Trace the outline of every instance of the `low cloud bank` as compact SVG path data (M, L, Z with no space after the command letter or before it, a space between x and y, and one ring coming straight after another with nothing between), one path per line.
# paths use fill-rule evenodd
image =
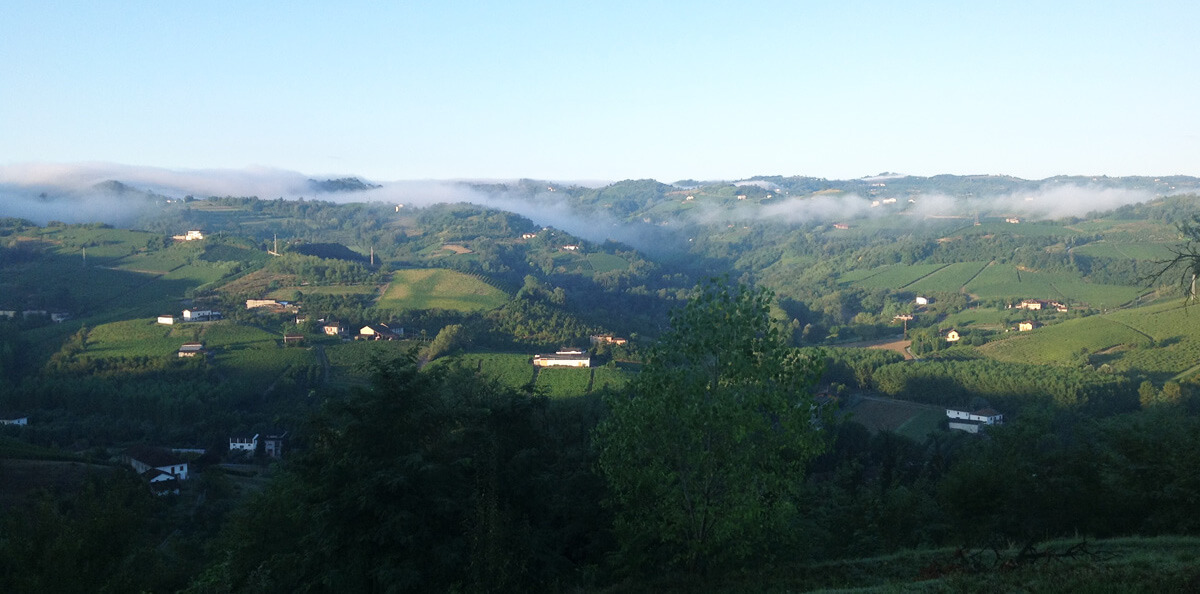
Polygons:
M268 168L175 170L104 163L76 164L25 164L0 166L0 216L24 217L42 224L48 221L125 223L153 204L147 200L147 193L171 198L221 196L256 196L264 199L305 197L338 202L382 202L421 207L441 203L468 203L518 213L541 225L553 226L590 240L613 239L641 247L646 243L645 225L630 225L604 214L577 212L560 194L547 190L533 195L524 192L483 191L466 182L433 180L385 182L370 190L355 192L317 192L309 180L344 176L308 176L295 172ZM1069 184L1047 184L1036 191L987 197L957 198L936 193L899 198L894 201L846 193L835 193L785 199L757 207L742 204L733 209L700 209L672 223L765 220L802 224L847 221L865 217L895 216L902 210L906 221L941 216L1016 216L1032 218L1056 218L1084 215L1153 199L1151 192L1105 187L1092 187ZM116 180L136 191L103 182Z

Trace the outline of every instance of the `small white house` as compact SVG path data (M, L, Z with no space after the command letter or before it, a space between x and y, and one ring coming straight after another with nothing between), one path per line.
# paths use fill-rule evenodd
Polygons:
M256 434L251 437L239 436L230 437L229 442L229 451L247 451L252 453L256 450L259 437L259 434Z
M172 315L161 315L157 317L157 324L172 325L175 323L175 317Z
M141 446L136 446L126 451L125 458L138 474L144 474L148 471L154 469L170 475L179 480L188 480L188 463L180 459L166 449ZM158 473L153 473L149 480L154 480L160 476Z
M930 300L926 297L922 296L917 296L915 299L915 303L918 305L928 305L929 301Z
M956 330L952 330L948 331L946 335L946 342L958 342L961 338L960 334Z

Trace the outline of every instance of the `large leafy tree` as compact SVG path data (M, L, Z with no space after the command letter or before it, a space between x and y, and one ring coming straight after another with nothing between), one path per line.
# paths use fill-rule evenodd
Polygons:
M810 389L819 374L819 360L789 348L769 315L770 293L711 279L686 306L672 314L671 325L651 351L644 367L628 392L608 399L612 414L596 429L600 469L610 485L618 538L630 564L636 557L655 567L669 565L690 571L701 571L761 554L793 530L799 507L797 495L804 476L804 464L823 447Z
M191 592L311 592L526 591L548 589L547 582L569 574L574 563L587 561L571 551L584 545L563 542L579 533L547 525L551 519L565 514L552 495L574 502L577 517L586 515L589 502L561 485L578 479L551 469L557 449L545 431L547 400L527 396L458 366L437 366L418 371L415 353L398 361L377 364L375 386L331 402L306 431L307 448L293 457L267 488L234 518L212 566L191 585Z

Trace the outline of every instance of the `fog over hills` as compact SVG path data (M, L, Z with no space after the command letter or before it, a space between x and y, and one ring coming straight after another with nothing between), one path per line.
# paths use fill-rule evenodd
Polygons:
M411 206L463 202L515 212L544 225L552 225L591 239L628 240L638 232L629 226L657 226L742 220L765 220L803 224L902 214L909 217L998 214L1036 218L1077 216L1170 195L1200 191L1200 178L1181 176L1143 177L1060 176L1033 181L1004 175L943 175L919 178L890 172L846 181L802 176L757 176L742 180L678 181L671 185L650 180L628 180L614 183L526 180L434 180L370 181L352 176L311 176L292 171L265 168L180 170L89 162L85 164L29 164L0 166L0 216L26 218L42 224L48 221L125 223L168 200L217 196L253 196L265 199L314 199L341 202L387 202Z

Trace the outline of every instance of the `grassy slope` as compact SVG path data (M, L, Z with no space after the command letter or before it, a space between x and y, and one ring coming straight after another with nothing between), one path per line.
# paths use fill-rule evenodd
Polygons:
M1200 310L1182 307L1179 301L1117 311L1108 314L1072 320L983 345L978 351L995 359L1015 362L1071 365L1080 362L1081 349L1088 349L1093 365L1108 364L1118 372L1141 371L1162 382L1200 363Z
M377 307L396 309L442 309L466 311L494 309L503 305L509 298L503 292L473 277L448 269L411 269L397 271L393 276L392 281L386 292L377 302Z

